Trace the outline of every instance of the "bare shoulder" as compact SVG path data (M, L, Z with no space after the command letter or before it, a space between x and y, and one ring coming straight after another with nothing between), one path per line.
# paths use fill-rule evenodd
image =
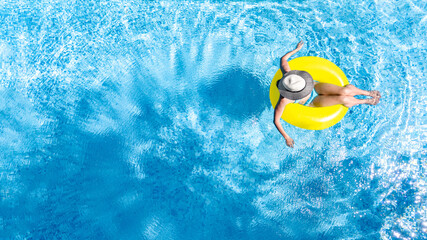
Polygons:
M288 99L281 96L280 96L279 100L279 104L284 105L286 105L290 103L294 103L296 101Z
M275 123L278 122L280 122L280 119L285 109L285 106L293 101L282 97L281 95L274 109L274 119Z
M287 61L287 60L284 59L284 57L282 57L280 63L280 68L283 74L287 73L287 72L291 71L291 69Z
M292 103L295 101L282 97L281 95L276 106L276 109L284 109L285 106L290 103Z

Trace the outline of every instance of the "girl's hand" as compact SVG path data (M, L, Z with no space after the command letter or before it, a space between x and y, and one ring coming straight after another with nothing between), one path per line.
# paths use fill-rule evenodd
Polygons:
M294 140L291 138L289 137L284 139L286 139L286 142L287 146L291 147L292 149L294 146Z
M301 40L297 45L296 50L298 50L299 51L302 47L304 44L303 40L302 42Z

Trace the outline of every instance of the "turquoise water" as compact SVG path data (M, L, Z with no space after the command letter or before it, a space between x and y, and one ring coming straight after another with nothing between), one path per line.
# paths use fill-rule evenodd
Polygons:
M0 9L0 239L425 239L427 235L426 173L427 123L426 109L427 1L308 1L270 2L207 2L47 1L1 1ZM364 89L378 89L383 96L378 106L357 106L351 109L340 123L323 131L302 130L282 122L287 132L295 141L295 149L290 149L273 125L273 111L268 96L270 81L278 68L279 58L294 47L299 40L305 40L305 47L295 56L319 56L334 62L344 71L352 84Z

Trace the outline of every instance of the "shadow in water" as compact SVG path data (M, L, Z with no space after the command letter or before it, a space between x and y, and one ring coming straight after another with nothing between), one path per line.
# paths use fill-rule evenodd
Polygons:
M268 94L268 89L261 84L261 80L256 76L239 68L233 68L216 76L216 77L213 81L214 83L202 90L201 95L207 105L211 105L220 110L221 113L234 118L240 119L243 117L251 117L260 113L263 109L267 107L269 103Z

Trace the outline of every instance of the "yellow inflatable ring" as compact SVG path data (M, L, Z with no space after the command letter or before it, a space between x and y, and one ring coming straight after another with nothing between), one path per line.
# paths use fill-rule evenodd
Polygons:
M348 109L342 105L337 105L326 107L310 107L295 103L291 103L286 106L281 118L290 124L304 129L315 130L320 130L328 128L339 122L345 115ZM326 59L321 58L319 57L307 56L305 57L300 57L289 61L289 65L292 70L303 70L309 72L315 81L334 84L338 86L345 86L349 83L343 71L333 63ZM274 109L278 102L280 94L276 85L276 82L281 79L283 75L280 69L279 69L274 76L270 86L270 99Z

